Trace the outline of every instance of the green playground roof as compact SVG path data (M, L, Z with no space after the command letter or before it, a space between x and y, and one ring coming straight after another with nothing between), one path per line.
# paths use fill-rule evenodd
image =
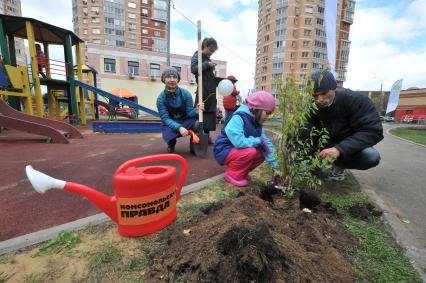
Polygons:
M5 31L6 34L21 38L27 38L26 21L30 21L32 23L34 31L35 41L43 43L52 44L57 44L64 45L66 40L66 35L71 35L73 45L79 42L84 42L76 34L71 31L37 20L32 18L21 17L8 15L0 14L0 19L2 20Z

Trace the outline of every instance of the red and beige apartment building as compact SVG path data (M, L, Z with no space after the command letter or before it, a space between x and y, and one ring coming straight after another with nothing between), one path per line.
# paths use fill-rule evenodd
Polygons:
M16 16L22 16L21 4L21 0L0 0L0 13L2 14ZM25 48L24 41L23 39L15 38L15 46L16 64L21 66L25 66L26 65L26 61Z
M72 0L74 32L88 44L89 43L104 45L115 47L122 47L139 50L145 50L163 53L167 51L167 44L166 31L168 4L167 0Z
M259 0L256 59L255 88L259 90L265 90L275 94L277 86L275 83L280 80L285 79L288 75L293 74L297 80L303 81L310 72L317 69L324 69L328 66L326 38L324 20L325 0ZM355 0L338 0L336 36L336 71L338 84L342 85L345 80L346 76L350 47L349 35L355 9Z

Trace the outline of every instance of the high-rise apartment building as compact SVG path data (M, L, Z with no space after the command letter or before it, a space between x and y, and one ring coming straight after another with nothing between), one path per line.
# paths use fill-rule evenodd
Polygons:
M2 14L16 16L21 16L22 14L21 5L21 1L19 0L0 0L0 13ZM16 64L18 65L25 66L26 64L25 48L23 39L15 39L15 46Z
M166 29L168 4L167 0L73 0L73 16L74 32L87 43L106 45L116 47L121 47L158 52L166 52L167 48Z
M276 90L275 82L292 74L299 80L303 81L309 72L316 69L324 69L328 66L326 37L324 21L325 0L259 0L258 23L258 30L256 58L255 88L259 90L265 90L275 94ZM355 0L338 0L336 36L336 65L337 80L340 86L345 81L349 55L350 43L349 38L350 26L353 22L355 6Z

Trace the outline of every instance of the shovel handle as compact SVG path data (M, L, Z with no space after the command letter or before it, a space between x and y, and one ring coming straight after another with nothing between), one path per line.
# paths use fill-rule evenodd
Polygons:
M198 101L201 102L203 101L202 96L203 98L203 89L202 70L202 51L201 26L201 22L199 19L197 22L197 29L198 49ZM202 123L203 121L203 111L199 109L199 122Z
M119 174L122 173L131 167L135 167L139 165L151 162L162 161L168 161L172 160L179 161L182 169L182 171L179 177L176 190L177 200L179 200L180 195L188 170L187 162L183 157L177 154L159 154L133 159L128 161L124 163L116 170L115 174Z

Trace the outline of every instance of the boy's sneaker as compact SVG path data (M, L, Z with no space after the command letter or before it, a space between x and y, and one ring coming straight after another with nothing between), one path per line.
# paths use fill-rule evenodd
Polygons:
M332 167L332 168L328 176L328 179L331 180L337 181L341 181L345 180L345 168L343 168L333 164Z

